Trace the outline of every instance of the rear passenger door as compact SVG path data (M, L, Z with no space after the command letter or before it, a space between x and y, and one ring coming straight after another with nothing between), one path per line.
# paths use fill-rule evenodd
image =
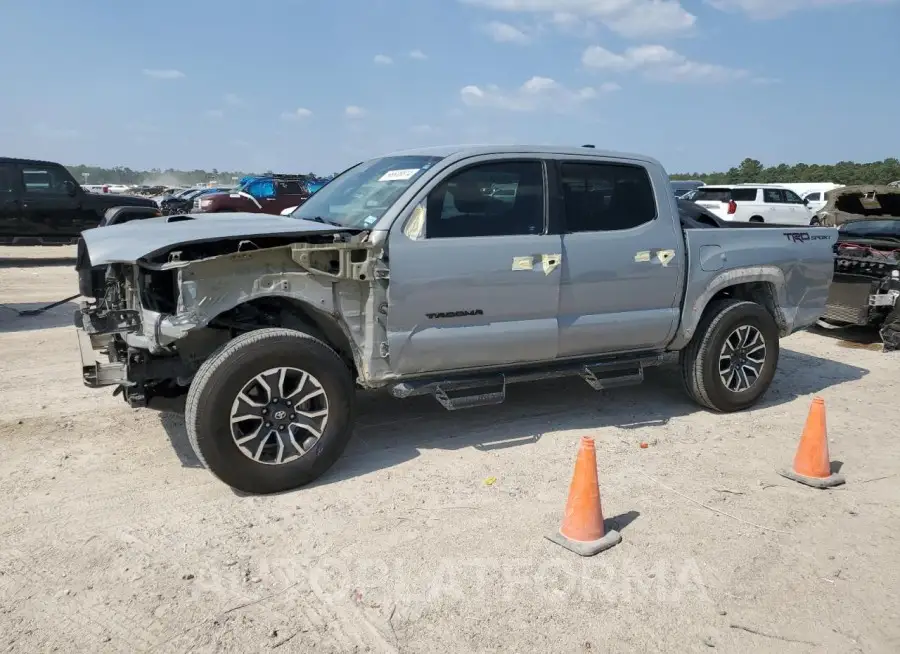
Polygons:
M557 312L559 299L561 235L548 233L547 173L545 163L540 158L506 155L475 157L457 163L428 182L413 201L407 214L392 226L389 243L390 280L387 312L389 364L394 372L406 374L439 372L553 360L557 354Z
M557 166L562 197L563 221L562 274L559 305L559 357L572 357L602 353L648 350L662 348L668 341L677 323L685 264L683 235L668 180L654 172L660 179L653 179L648 168L635 161L562 159Z

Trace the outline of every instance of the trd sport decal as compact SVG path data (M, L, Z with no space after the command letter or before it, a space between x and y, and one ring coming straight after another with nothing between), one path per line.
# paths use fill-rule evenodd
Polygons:
M432 313L427 313L426 317L431 320L471 316L479 316L483 315L483 311L479 308L474 310L465 310L444 312Z
M806 232L782 232L790 242L800 243L812 240L830 240L831 235L811 235Z

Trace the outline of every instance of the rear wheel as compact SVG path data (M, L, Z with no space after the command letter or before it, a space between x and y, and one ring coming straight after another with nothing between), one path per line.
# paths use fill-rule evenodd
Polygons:
M763 223L764 219L760 216L754 216L749 219L749 222L754 223Z
M757 303L733 299L725 299L714 303L707 308L692 340L679 356L684 383L689 396L698 403L710 409L721 412L732 412L742 410L754 405L767 390L774 376L779 356L779 336L777 324L767 310Z
M201 366L192 383L187 398L185 418L189 439L196 455L213 474L231 487L249 493L271 493L297 488L318 478L337 460L349 441L353 426L355 389L349 369L335 352L323 342L303 332L269 327L236 337L215 353Z

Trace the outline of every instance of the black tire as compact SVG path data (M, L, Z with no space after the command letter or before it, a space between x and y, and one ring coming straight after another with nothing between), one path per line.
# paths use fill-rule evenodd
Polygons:
M352 434L355 406L355 389L350 370L335 351L323 342L303 332L279 328L264 328L241 335L224 345L202 364L191 385L186 399L185 422L190 443L199 460L219 479L233 488L247 493L266 494L294 489L311 482L328 470L343 452ZM232 405L245 384L264 371L281 367L293 367L310 374L320 382L328 403L327 421L321 435L306 453L290 462L273 465L254 461L240 449L233 438L230 416Z
M749 222L754 223L764 223L764 219L760 216L752 216L749 220Z
M819 217L817 216L813 216L810 221L810 226L821 226L821 221Z
M712 410L725 413L739 411L754 405L768 389L774 376L779 356L779 331L775 320L765 308L754 302L731 299L725 299L709 304L690 343L679 353L683 379L687 393L697 403ZM759 331L766 347L764 360L758 378L745 391L734 391L728 388L719 373L719 358L726 340L736 329L745 326L755 327Z

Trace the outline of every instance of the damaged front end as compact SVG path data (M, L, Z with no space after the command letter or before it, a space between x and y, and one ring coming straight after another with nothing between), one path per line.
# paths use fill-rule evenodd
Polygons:
M91 299L83 302L75 316L81 354L84 384L91 387L114 386L132 406L147 406L152 398L184 395L199 367L214 351L239 334L253 329L278 326L302 330L330 344L357 374L363 386L386 374L383 352L386 335L387 270L381 246L360 230L317 230L307 234L264 236L175 244L129 262L113 262L92 266L90 241L79 245L79 274L82 294Z

